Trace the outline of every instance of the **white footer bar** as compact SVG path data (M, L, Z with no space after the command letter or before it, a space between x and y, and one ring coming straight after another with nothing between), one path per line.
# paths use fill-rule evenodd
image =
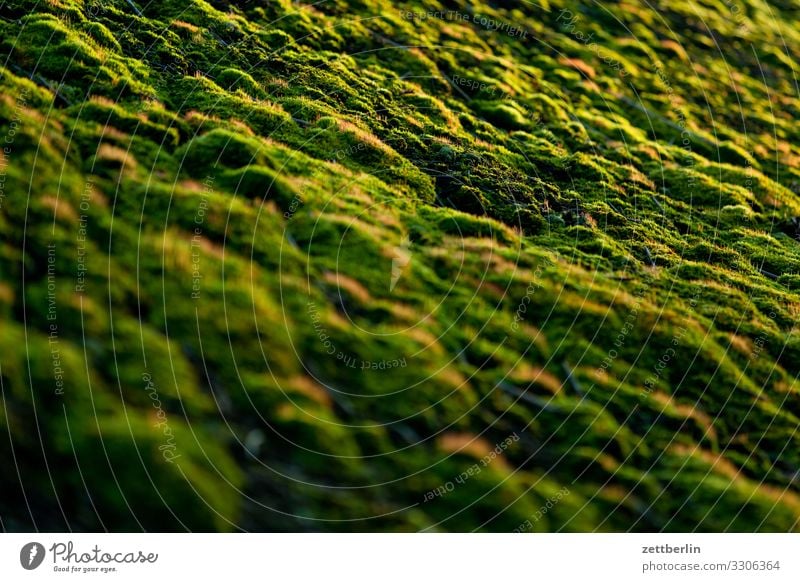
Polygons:
M800 534L366 534L4 534L0 536L0 580L112 580L117 581L166 580L171 576L193 576L200 580L322 580L326 582L408 582L444 580L487 582L493 580L581 580L624 582L630 580L762 580L767 581L800 580Z

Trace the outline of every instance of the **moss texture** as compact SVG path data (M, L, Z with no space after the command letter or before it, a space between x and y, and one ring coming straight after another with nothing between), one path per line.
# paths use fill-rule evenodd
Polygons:
M755 0L579 3L569 0L528 3L342 1L296 2L10 0L0 4L0 330L0 463L0 517L6 530L513 531L787 531L800 529L800 332L800 113L796 77L800 55L800 22L790 3Z

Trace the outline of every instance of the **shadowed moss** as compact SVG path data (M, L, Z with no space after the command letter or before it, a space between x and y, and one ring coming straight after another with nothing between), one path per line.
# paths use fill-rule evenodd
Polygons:
M799 527L800 338L794 326L800 309L800 163L797 90L792 81L800 51L796 13L746 0L737 19L724 3L603 4L447 3L445 18L418 3L360 2L103 2L15 0L0 5L0 226L6 235L0 249L0 377L2 385L0 460L21 474L0 484L0 518L8 530L235 530L322 531L515 530L528 519L531 531L790 531ZM514 434L520 438L486 467L481 453ZM478 463L482 470L433 500L425 498ZM533 519L564 487L570 493Z

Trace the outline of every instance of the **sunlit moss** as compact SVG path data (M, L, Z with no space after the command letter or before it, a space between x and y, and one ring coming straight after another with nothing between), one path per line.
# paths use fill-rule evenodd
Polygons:
M293 2L18 2L0 5L0 147L0 226L7 235L0 247L0 364L6 405L0 409L0 431L10 432L38 529L65 529L53 494L57 493L73 529L326 530L514 530L565 486L571 491L530 530L787 530L798 527L800 337L794 328L800 309L800 169L794 76L800 45L796 15L747 0L735 19L725 3L660 2L657 12L635 3L583 6L570 1L501 6L449 2L450 17L434 17L426 6L371 0L304 5ZM522 438L495 464L436 502L426 496L476 462L468 453L441 446L474 433L493 445L514 433ZM23 493L10 484L0 499L4 527L31 530ZM11 443L0 440L0 458L10 459ZM61 469L48 474L41 453Z

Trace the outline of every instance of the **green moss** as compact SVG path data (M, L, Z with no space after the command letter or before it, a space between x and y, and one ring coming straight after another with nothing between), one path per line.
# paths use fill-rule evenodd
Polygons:
M0 458L15 458L27 488L3 485L0 514L7 530L32 530L74 529L149 530L513 530L529 519L532 531L790 530L798 528L800 341L794 327L800 303L800 216L796 87L791 84L800 38L797 16L787 8L746 1L739 26L725 5L672 3L657 14L640 2L581 7L570 0L544 8L451 2L446 9L515 25L515 35L465 18L407 17L425 7L374 2L150 3L12 0L0 8L0 227L6 235L0 248L0 362L4 399L0 412ZM461 475L512 433L521 437L476 476L431 502L424 495ZM570 490L545 515L530 519L564 487Z

